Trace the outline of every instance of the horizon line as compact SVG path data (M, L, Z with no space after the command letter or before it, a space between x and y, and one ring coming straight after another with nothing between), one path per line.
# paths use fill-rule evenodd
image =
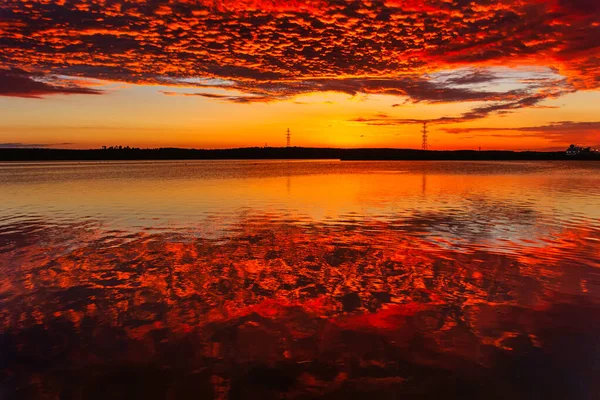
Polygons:
M152 147L144 147L122 146L117 146L93 148L77 148L45 147L42 145L34 146L22 145L24 146L4 147L0 146L0 150L4 151L17 150L29 150L62 151L145 151L168 150L191 151L222 151L245 150L251 149L260 150L282 150L295 149L338 150L347 150L351 151L364 150L368 151L385 150L425 152L460 152L464 151L481 152L525 152L548 153L564 152L568 149L561 150L557 148L545 149L472 149L467 148L459 149L429 149L425 150L417 148L389 147L329 147L307 146L255 146L233 147L206 148L190 147L174 147L170 146ZM596 146L584 146L579 147L595 149L600 147L600 145Z

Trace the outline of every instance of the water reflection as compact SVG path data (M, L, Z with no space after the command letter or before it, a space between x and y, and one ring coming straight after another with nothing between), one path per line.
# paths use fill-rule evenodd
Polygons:
M13 166L2 171L2 199L7 206L0 215L0 395L7 398L311 398L315 397L440 398L593 398L600 390L597 382L598 338L600 334L599 227L597 210L590 206L598 199L598 168L590 165L585 175L572 175L584 167L533 165L517 173L513 164L503 167L461 166L451 174L435 162L424 169L410 164L260 164L244 168L227 164L220 176L197 177L184 166L175 174L170 163L135 179L139 166L135 163L127 174L94 166L60 172ZM30 183L22 169L35 169ZM59 174L55 181L35 177Z

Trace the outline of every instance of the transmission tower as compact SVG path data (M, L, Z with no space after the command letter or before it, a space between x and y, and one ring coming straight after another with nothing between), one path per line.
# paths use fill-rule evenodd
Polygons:
M428 150L428 137L427 122L425 122L423 123L422 136L422 150Z
M287 147L291 147L291 132L289 128L287 130L287 136L286 134L287 142Z

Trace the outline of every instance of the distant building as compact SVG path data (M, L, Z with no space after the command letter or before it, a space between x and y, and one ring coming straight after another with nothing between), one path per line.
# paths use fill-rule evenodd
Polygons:
M590 147L582 147L571 144L567 150L566 151L566 155L570 156L583 155L594 154L598 154L598 150L594 149Z

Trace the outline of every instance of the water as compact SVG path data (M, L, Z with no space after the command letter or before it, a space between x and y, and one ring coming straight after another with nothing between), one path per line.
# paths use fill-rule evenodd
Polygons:
M379 162L295 161L189 161L179 162L25 163L0 165L0 398L167 398L375 398L596 399L600 393L600 162Z

